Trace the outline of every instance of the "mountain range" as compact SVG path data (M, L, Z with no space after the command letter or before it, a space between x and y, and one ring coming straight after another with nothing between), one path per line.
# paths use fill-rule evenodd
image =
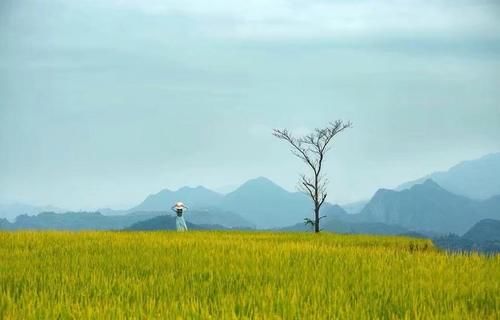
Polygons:
M487 241L492 241L500 243L500 220L484 219L476 224L463 235L463 238L470 240L476 243L479 243Z
M105 216L98 212L69 212L63 213L43 212L33 216L25 215L20 215L12 223L6 220L0 220L0 229L7 230L19 230L23 229L36 230L119 230L127 227L135 223L143 220L152 218L157 215L135 215L113 216Z
M403 190L411 188L413 185L420 184L429 179L431 179L445 189L453 193L474 199L484 200L496 195L500 195L500 153L492 153L475 160L464 161L450 168L449 170L432 173L416 180L404 183L396 188L396 190Z
M350 213L337 205L326 203L322 209L322 215L328 216L321 226L326 230L352 232L364 231L368 232L393 234L409 232L418 232L428 234L463 233L475 223L483 219L500 219L500 188L496 195L483 199L487 195L496 193L496 185L500 179L497 171L491 171L500 165L500 154L493 154L477 160L464 162L443 173L428 175L439 177L445 181L471 183L477 187L476 197L472 198L452 191L432 179L427 179L406 184L397 190L379 189L368 202L349 206ZM228 228L291 229L304 229L302 222L304 218L312 216L312 206L309 198L301 193L287 191L268 179L261 177L248 181L233 191L224 195L200 186L195 188L185 187L175 191L165 189L149 196L139 204L125 211L104 210L99 213L103 217L88 215L80 216L74 213L68 216L58 216L46 215L31 216L33 208L24 209L28 215L22 216L14 223L1 220L0 227L19 228L23 226L59 227L67 225L63 217L73 217L77 230L82 223L78 220L85 218L113 229L117 226L127 227L134 223L170 213L170 206L178 201L182 201L190 207L186 215L186 220L197 225L218 225ZM454 190L468 190L468 188L454 185ZM473 173L483 178L472 179ZM135 220L129 216L138 216L140 220ZM105 218L112 214L116 219ZM360 212L352 215L354 208ZM122 224L115 221L127 221Z
M406 190L417 184L421 184L427 180L431 179L450 192L473 199L484 200L496 195L500 195L500 153L493 153L484 156L478 159L464 161L452 167L448 170L435 172L424 176L415 180L403 183L393 189L399 191ZM369 201L365 199L351 203L342 204L342 207L349 213L355 214L361 212Z
M147 231L170 230L176 230L176 219L174 216L166 215L162 215L153 218L135 223L128 227L123 230L128 231ZM223 226L217 225L198 225L187 221L186 224L189 230L227 230L228 228Z
M184 187L176 191L172 191L167 189L161 190L160 192L150 195L140 204L128 210L128 212L147 211L170 211L171 206L177 202L181 201L188 205L189 208L197 208L195 209L213 207L219 205L223 198L223 195L201 186L195 187L197 188Z
M229 228L256 229L255 225L251 222L245 219L238 214L233 212L227 211L214 207L210 208L200 209L189 209L184 215L185 221L198 225L218 225ZM123 215L126 216L134 215L133 216L145 217L140 221L144 221L152 217L163 216L176 216L171 210L165 211L160 211L154 210L152 211L136 211Z
M447 251L464 252L481 252L489 254L495 254L500 252L500 220L484 219L477 223L462 236L451 234L433 239L434 244L438 247Z
M415 231L428 231L440 233L453 233L462 234L475 223L485 218L500 219L500 196L496 196L486 200L475 200L451 193L443 188L432 180L428 179L424 183L415 185L409 189L398 191L383 189L378 190L369 202L360 213L349 217L349 221L364 222L377 222L392 225L397 225Z
M124 230L129 231L146 231L169 230L176 230L176 221L174 216L162 215L146 220L138 222L124 229ZM215 224L196 224L186 221L187 226L189 230L230 230L234 229L239 230L252 230L252 228L248 228L242 227L233 228L221 225Z
M128 213L140 211L157 212L170 211L171 205L178 201L182 201L191 209L199 211L209 210L237 214L247 222L246 226L252 224L259 228L269 228L287 226L292 221L300 221L305 217L311 215L311 205L309 200L304 194L297 192L289 192L263 176L248 181L234 191L224 195L215 192L201 186L194 188L185 187L176 191L164 190L149 196L140 204L128 210ZM217 224L222 224L222 221L216 221ZM189 211L185 217L189 217Z
M19 203L13 203L11 204L0 204L0 218L3 218L12 220L18 216L23 214L30 215L35 215L41 212L53 212L60 213L68 211L54 206L36 206Z
M312 215L312 206L309 199L303 194L298 192L289 192L279 186L273 182L266 178L261 177L247 182L234 191L226 195L220 205L221 207L234 212L238 212L243 217L253 222L259 228L270 228L286 226L290 224L290 221L302 221L304 217L308 217Z
M374 230L378 233L390 233L421 232L427 234L440 234L453 233L462 234L475 223L485 218L500 219L500 196L495 196L485 200L476 200L452 193L430 179L400 191L385 189L379 189L359 214L349 214L340 206L326 203L321 212L332 220L324 220L323 229L332 231L347 230ZM260 229L273 229L288 228L297 229L303 219L312 215L310 200L303 193L289 192L267 179L261 177L247 182L234 191L224 196L200 187L192 189L182 189L176 192L160 193L149 197L139 206L159 211L174 200L166 203L161 199L186 199L181 197L183 192L189 195L185 203L194 203L193 208L202 207L204 203L198 199L208 199L204 207L222 208L228 212L238 214L244 220L250 222L245 227L251 224ZM213 219L209 221L195 221L207 224L224 224L222 219ZM294 226L293 222L299 225Z
M323 221L321 228L323 231L327 231L344 234L361 234L384 235L397 235L410 234L409 230L399 226L380 223L349 222L335 218L330 218ZM303 223L297 223L297 224L287 227L279 229L279 231L298 231L303 232L312 230L311 226L307 226Z
M19 215L13 223L5 219L0 219L0 230L18 230L22 229L39 230L118 230L127 228L139 222L147 221L158 217L159 216L169 217L175 220L172 212L150 211L139 211L127 214L107 216L97 212L67 212L63 213L43 212L33 216L27 215ZM255 229L254 225L248 221L233 213L225 211L207 209L201 211L193 210L186 214L186 220L190 225L205 226L218 226L217 229L226 228Z

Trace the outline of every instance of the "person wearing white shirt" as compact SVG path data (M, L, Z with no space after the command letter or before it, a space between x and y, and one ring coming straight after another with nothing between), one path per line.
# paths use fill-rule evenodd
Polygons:
M175 212L177 216L176 219L176 223L177 231L180 232L188 231L188 229L185 221L183 217L184 212L188 209L182 202L177 202L171 209Z

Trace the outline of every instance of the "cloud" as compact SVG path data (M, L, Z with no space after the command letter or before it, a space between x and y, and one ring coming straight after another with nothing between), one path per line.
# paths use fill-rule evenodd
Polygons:
M0 0L0 151L0 196L6 201L18 198L66 206L140 201L140 197L167 186L237 184L252 176L265 175L292 189L303 168L271 134L272 128L289 128L298 136L339 117L354 121L355 128L339 140L330 167L335 177L330 187L336 200L348 201L368 197L379 186L390 186L454 164L461 159L472 158L498 149L500 139L499 80L500 24L498 4L482 0L378 1L351 0L347 1L225 1L53 0L45 2L34 0ZM180 130L171 126L172 119L180 119Z
M276 0L233 1L219 0L208 1L188 0L160 1L118 0L111 0L110 4L125 10L139 10L147 14L184 16L200 23L200 31L212 36L243 38L302 38L368 36L374 35L381 36L404 34L470 34L494 34L500 32L500 5L492 1L451 1L447 0L425 1L418 0L402 1L387 0L375 1L366 0L352 1L339 0L335 1L314 0L310 1Z

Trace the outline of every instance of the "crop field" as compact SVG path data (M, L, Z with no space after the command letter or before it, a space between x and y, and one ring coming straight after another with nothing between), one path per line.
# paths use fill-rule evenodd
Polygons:
M446 254L435 249L430 241L398 237L382 237L324 234L251 232L0 232L0 319L123 319L227 319L240 318L263 319L477 319L500 319L500 256L460 255Z

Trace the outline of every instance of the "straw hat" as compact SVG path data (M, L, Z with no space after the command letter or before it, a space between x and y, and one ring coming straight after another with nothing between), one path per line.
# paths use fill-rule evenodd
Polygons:
M175 210L181 209L181 210L185 209L185 205L181 202L177 202L174 207L174 209L177 209Z

